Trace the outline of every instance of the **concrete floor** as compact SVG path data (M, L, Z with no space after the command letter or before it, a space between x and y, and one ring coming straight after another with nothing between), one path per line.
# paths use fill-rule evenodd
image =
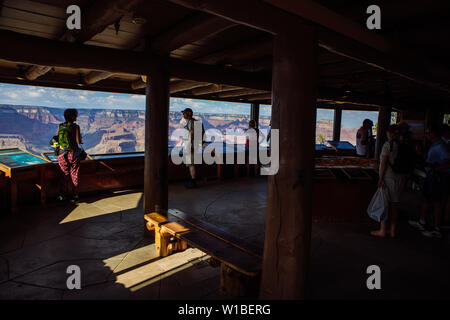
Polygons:
M194 248L165 258L156 257L152 238L145 236L142 209L142 192L138 190L128 190L82 198L79 205L51 203L44 208L39 207L25 208L13 216L0 218L0 299L221 299L219 292L219 269L211 267L207 262L208 257ZM312 232L311 265L307 293L308 299L450 298L450 243L448 234L442 240L425 238L407 226L406 217L417 213L417 195L408 195L397 239L379 239L371 237L367 233L377 225L369 221L365 223L314 223ZM263 246L266 193L266 184L263 178L243 178L237 181L213 182L201 185L198 189L186 190L182 184L170 184L169 206L186 212L256 245ZM366 287L366 268L373 264L380 265L382 290L369 291ZM69 265L78 265L81 269L81 290L69 290L65 284L69 275L65 272Z

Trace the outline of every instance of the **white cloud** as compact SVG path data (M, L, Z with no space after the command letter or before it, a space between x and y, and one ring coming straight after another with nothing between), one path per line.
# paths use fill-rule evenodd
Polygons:
M112 93L106 92L99 92L83 90L35 87L22 85L0 84L0 104L32 105L62 108L83 108L145 110L145 95ZM170 107L171 111L180 111L186 107L190 107L197 113L211 113L250 114L250 104L220 102L214 101L175 98L170 98Z
M18 94L14 92L5 92L7 93L3 93L8 97L14 99L18 97Z
M31 92L27 92L26 94L31 97L40 97L42 94L40 92L36 91L29 91Z

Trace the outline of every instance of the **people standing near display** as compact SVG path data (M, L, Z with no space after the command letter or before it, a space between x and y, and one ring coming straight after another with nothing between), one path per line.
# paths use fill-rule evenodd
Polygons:
M194 159L194 155L198 148L203 146L204 132L204 128L202 123L200 123L202 132L200 141L196 142L194 138L196 125L195 124L198 120L193 117L193 112L191 108L187 108L182 111L185 122L185 126L186 132L184 138L184 144L187 149L185 149L186 154L185 157L185 165L189 168L190 178L184 187L189 188L194 188L197 186L196 183L197 176L196 175L196 169Z
M258 145L266 139L266 138L264 134L256 127L256 123L254 119L250 120L248 125L248 129L245 129L245 133L250 132L249 130L252 129L255 131L256 135L249 134L246 138L246 140L245 144L246 150L249 148L250 144L250 139L256 139L255 144L255 145L260 146ZM261 141L260 139L261 136Z
M370 155L371 148L373 144L373 135L372 131L373 123L370 119L365 119L362 125L358 130L356 134L356 155L362 157L369 157Z
M441 227L441 221L446 199L447 201L449 190L450 153L446 144L442 139L442 132L441 128L436 126L426 131L426 138L432 143L427 153L426 166L426 176L423 191L423 200L421 213L419 221L410 220L409 224L422 232L424 236L442 238ZM433 210L434 216L433 227L428 231L426 225L426 220L430 206Z
M59 166L63 174L61 192L57 199L63 200L72 195L72 202L78 202L79 198L78 192L79 180L80 157L76 154L81 150L78 145L82 143L80 128L75 122L76 122L78 115L78 111L75 109L65 109L64 114L65 122L60 124L57 129L58 145L59 143L58 160Z
M396 229L398 218L398 209L400 201L400 197L403 191L405 182L405 175L398 172L402 170L396 170L395 164L399 153L400 135L400 130L399 126L394 124L389 126L387 133L388 141L383 145L380 157L379 180L378 187L387 190L389 201L388 219L384 221L381 221L379 229L371 232L371 235L379 237L385 237L387 233L387 223L390 222L390 235L393 239L396 235Z

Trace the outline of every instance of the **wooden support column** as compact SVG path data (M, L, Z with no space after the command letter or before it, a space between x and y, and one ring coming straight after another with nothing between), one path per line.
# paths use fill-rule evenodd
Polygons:
M250 116L251 120L254 120L256 124L256 128L259 128L259 118L260 104L258 103L252 103L251 105ZM251 169L253 171L252 175L256 176L259 174L260 166L258 165L259 161L259 153L257 153L257 164L250 165L248 161L246 166L247 176L250 176ZM258 135L258 142L259 140L260 139ZM259 145L258 143L258 147L259 149Z
M383 105L385 106L380 106L379 111L378 118L378 122L376 138L375 155L375 159L379 159L380 157L381 151L384 144L387 140L387 130L390 124L391 118L391 114L392 108L389 106Z
M154 211L158 211L164 214L168 207L168 144L169 88L169 73L161 67L156 69L153 73L147 76L146 84L145 147L144 195L144 213L149 213Z
M255 120L256 124L256 128L260 127L259 126L259 111L260 107L259 103L252 103L251 106L250 116L251 120Z
M335 110L334 108L334 113L333 132L333 141L340 141L341 124L342 118L342 108L338 107L337 106Z
M290 30L276 36L274 42L274 56L272 86L273 101L272 110L272 129L279 129L279 161L280 165L277 175L268 176L266 226L260 298L265 299L303 299L309 263L311 230L312 202L312 190L314 161L317 79L317 43L315 29L311 26L303 26L294 32Z

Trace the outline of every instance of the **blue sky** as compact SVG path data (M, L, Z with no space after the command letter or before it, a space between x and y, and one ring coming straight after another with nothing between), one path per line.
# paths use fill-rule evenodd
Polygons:
M61 108L114 109L120 109L145 110L145 95L100 92L83 90L64 89L10 84L0 83L0 104L32 105ZM233 103L202 100L171 98L171 111L180 111L187 107L193 108L194 112L206 113L250 114L250 104ZM270 106L261 106L260 115L270 115Z
M374 124L378 121L378 112L370 111L357 111L343 110L342 117L342 124L348 128L359 128L362 124L363 120L367 118L368 119L372 120ZM334 110L324 109L317 109L317 120L333 120L334 114Z
M0 83L0 104L8 104L41 106L61 108L114 109L120 109L145 110L145 95L139 95L101 92L82 90L65 89L8 84ZM187 107L193 108L194 112L205 113L250 114L250 104L189 99L171 98L170 103L171 111L180 111ZM343 111L342 124L349 128L358 128L366 117L377 123L377 112L348 111ZM325 119L329 120L333 119L333 110L318 109L317 116L317 120ZM266 116L270 116L271 110L271 105L260 105L260 115Z

